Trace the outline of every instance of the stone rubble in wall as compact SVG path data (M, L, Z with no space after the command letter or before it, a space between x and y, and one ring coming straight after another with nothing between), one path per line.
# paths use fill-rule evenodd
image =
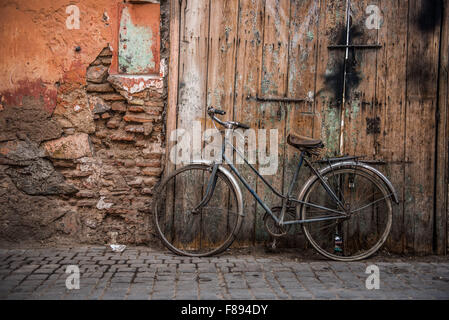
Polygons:
M62 112L68 109L61 109L60 122L64 130L65 136L45 143L45 150L67 182L75 186L78 192L69 199L69 203L74 206L81 217L80 231L87 233L81 237L95 239L96 233L112 229L117 230L121 243L144 243L149 241L148 222L148 207L154 187L159 180L162 172L162 161L165 151L162 147L162 115L164 107L162 80L148 82L142 89L134 92L127 91L117 78L107 75L113 54L109 48L105 48L87 69L85 94L68 92L61 99L65 107L75 102L75 97L81 97L87 101L87 105L81 105L80 110L68 112L74 114L70 119ZM82 110L83 114L81 119L75 118ZM89 111L89 116L84 115L86 107ZM77 125L85 120L84 127ZM107 234L102 237L107 240Z

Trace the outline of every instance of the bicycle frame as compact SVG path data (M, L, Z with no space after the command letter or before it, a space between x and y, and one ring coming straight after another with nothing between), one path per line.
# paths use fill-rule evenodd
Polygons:
M344 205L333 191L331 187L321 175L318 170L315 169L307 158L305 152L301 152L300 157L295 173L289 186L287 194L283 194L279 192L251 165L243 154L238 150L228 141L233 129L227 128L222 147L222 161L230 167L232 171L256 200L263 208L275 221L279 225L301 224L321 221L343 219L348 217L345 211ZM303 201L292 197L292 193L301 168L304 162L308 165L313 174L317 176L326 191L343 211L339 211ZM230 160L226 155L226 145L229 144L232 148L243 160L245 164L249 166L254 173L263 181L276 196L282 199L282 209L279 219L268 207L240 173ZM333 216L310 219L302 220L298 220L284 221L285 212L289 203L294 203L297 205L303 205L312 207L337 214ZM195 209L196 210L207 204L213 193L216 181L216 174L221 163L214 163L212 173L208 183L205 195L201 202Z

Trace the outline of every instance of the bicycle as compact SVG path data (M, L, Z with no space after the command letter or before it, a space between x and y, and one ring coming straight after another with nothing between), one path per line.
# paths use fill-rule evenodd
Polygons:
M216 115L226 115L224 111L209 107L207 112L213 123L217 123L227 129L222 147L221 160L230 170L219 162L202 160L194 162L178 169L162 179L154 194L153 211L154 223L161 239L166 247L176 254L194 257L209 256L220 253L227 249L235 239L240 229L244 217L242 193L236 177L264 209L264 225L269 234L275 237L285 236L293 225L300 224L308 241L319 253L328 258L339 261L354 261L366 258L373 254L384 244L390 231L392 223L392 201L399 203L396 192L391 182L378 170L359 160L360 157L350 156L325 159L318 162L328 164L323 169L317 169L310 158L325 146L321 141L293 134L288 135L287 143L301 151L299 161L286 194L278 192L248 161L230 140L235 129L250 129L247 125L238 122L220 120ZM263 182L282 202L282 207L269 208L244 178L226 155L226 145L231 147ZM305 164L310 170L312 175L303 186L298 196L293 197L293 190L301 168Z

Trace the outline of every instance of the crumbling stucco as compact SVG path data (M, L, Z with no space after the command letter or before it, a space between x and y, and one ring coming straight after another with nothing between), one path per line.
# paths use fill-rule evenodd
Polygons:
M163 170L164 115L166 94L166 72L147 76L119 76L113 64L118 19L115 15L119 1L85 1L78 4L81 12L81 26L79 30L65 29L65 2L45 0L39 3L16 1L1 4L0 9L10 15L2 24L12 23L0 31L6 40L5 58L0 63L6 72L0 75L1 90L0 95L0 228L0 242L37 241L64 243L80 242L101 244L109 242L111 232L117 235L117 242L137 244L150 243L154 239L148 210L153 188L157 183ZM168 59L168 1L161 1L161 59ZM13 25L19 34L14 40L6 33ZM27 20L19 27L20 20Z

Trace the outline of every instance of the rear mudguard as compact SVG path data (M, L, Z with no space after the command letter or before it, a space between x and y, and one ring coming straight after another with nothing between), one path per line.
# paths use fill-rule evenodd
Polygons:
M338 169L344 167L352 167L357 166L357 168L365 170L369 172L378 176L385 184L389 190L395 203L399 205L399 200L395 189L391 182L378 170L364 163L360 162L348 161L336 163L319 170L320 174L323 175L327 173L332 170ZM309 178L302 189L298 199L301 200L304 198L305 193L308 188L318 177L317 176L313 176Z

